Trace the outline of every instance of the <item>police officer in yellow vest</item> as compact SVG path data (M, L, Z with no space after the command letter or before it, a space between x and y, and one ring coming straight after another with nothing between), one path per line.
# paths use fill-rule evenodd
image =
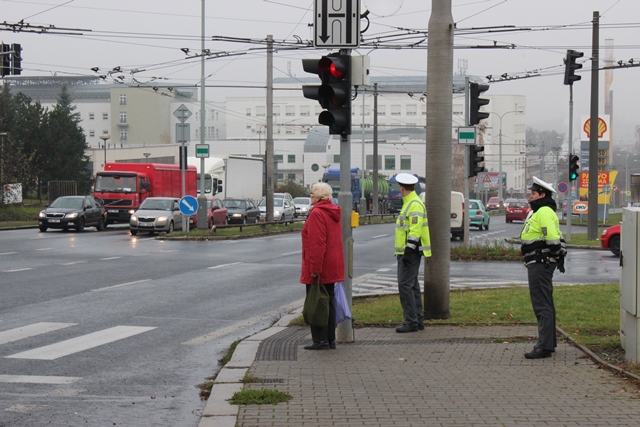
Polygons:
M521 250L528 273L528 279L531 302L538 324L538 341L531 352L525 353L525 359L536 359L550 357L555 350L556 344L556 315L553 298L553 272L557 268L564 273L564 260L566 253L566 245L560 230L558 217L556 211L557 205L552 196L555 191L552 185L536 177L532 177L534 182L530 188L531 194L528 200L532 210L526 220L521 233Z
M427 258L431 256L430 236L426 209L422 201L415 191L415 185L419 182L417 177L407 173L401 173L396 176L396 180L400 186L403 202L403 206L396 222L395 237L395 253L397 260L397 271L399 295L405 321L395 329L397 333L412 332L424 329L424 313L418 277L421 259L423 255Z

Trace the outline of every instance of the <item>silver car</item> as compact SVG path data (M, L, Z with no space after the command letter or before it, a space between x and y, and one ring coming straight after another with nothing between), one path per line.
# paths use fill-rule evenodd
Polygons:
M175 230L182 230L182 216L179 206L180 199L171 197L149 197L142 202L138 210L134 212L130 219L130 234L135 236L140 231L152 233L159 232L171 233Z
M312 209L311 198L309 197L297 197L293 200L295 207L296 217L307 217Z
M285 222L292 221L295 216L295 208L291 201L284 198L274 198L273 203L273 221L281 222ZM258 206L260 211L260 217L262 220L266 219L266 198L263 198L260 202Z

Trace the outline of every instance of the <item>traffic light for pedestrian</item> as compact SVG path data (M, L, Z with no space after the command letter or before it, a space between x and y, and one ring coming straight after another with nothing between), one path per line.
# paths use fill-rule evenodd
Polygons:
M489 85L470 82L469 85L469 126L478 125L480 121L489 117L489 113L480 111L480 108L489 104L489 100L485 98L480 98L481 94L489 89Z
M573 82L581 79L581 76L575 74L575 71L582 68L584 65L576 63L577 58L583 57L585 53L572 50L567 50L566 57L564 60L565 66L564 85L573 85Z
M305 72L316 74L321 78L321 85L303 85L303 94L305 98L317 100L325 111L321 112L318 118L318 122L329 127L330 134L345 135L351 134L351 56L333 53L318 59L303 59L303 68Z
M5 76L10 75L11 71L11 66L10 68L11 60L11 55L10 53L11 49L10 45L4 44L0 44L0 76L4 77Z
M579 176L579 157L575 155L570 155L569 170L569 180L571 181L575 181Z
M479 174L477 173L486 172L484 165L484 151L485 147L482 145L469 145L469 160L468 164L467 173L468 178L474 177Z
M20 44L12 44L11 49L13 52L11 56L11 75L20 75L22 70L21 63L22 58L21 55L22 49Z

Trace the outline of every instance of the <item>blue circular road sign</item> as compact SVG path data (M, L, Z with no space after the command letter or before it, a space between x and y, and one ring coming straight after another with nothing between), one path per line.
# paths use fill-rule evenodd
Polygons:
M566 193L568 191L568 187L567 183L563 182L560 182L558 185L558 191L562 193Z
M181 213L185 215L190 216L196 213L198 209L198 202L196 198L192 196L185 196L180 199L179 205Z

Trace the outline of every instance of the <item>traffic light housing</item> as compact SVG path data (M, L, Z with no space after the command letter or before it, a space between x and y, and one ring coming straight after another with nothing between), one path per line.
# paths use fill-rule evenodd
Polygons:
M489 117L489 113L480 111L480 107L488 105L490 101L485 98L480 98L481 94L489 89L489 85L470 82L469 85L469 100L470 104L469 126L478 125L480 121Z
M10 75L11 71L11 56L10 52L11 50L10 45L4 44L0 44L0 76L4 77L5 76Z
M13 52L11 56L11 75L20 75L22 70L21 63L22 57L21 55L22 49L20 44L12 44L11 49Z
M303 94L305 98L317 100L325 111L321 112L318 118L318 122L329 127L329 133L344 136L351 134L351 56L333 53L318 59L303 59L303 68L305 72L316 74L321 78L321 85L303 85Z
M485 147L482 145L469 145L469 159L467 171L467 177L470 178L477 176L480 172L486 172L484 165L484 151Z
M572 50L567 50L566 58L564 59L565 67L564 81L564 85L573 85L573 82L576 81L581 80L581 76L575 75L575 71L582 68L584 65L576 63L577 58L583 57L585 53Z
M575 155L570 155L569 168L569 179L570 181L574 181L578 179L579 175L579 157Z

